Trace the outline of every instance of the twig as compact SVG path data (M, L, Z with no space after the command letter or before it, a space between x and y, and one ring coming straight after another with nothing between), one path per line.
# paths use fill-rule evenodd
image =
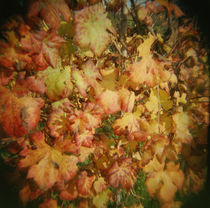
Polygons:
M130 0L132 8L134 11L135 16L134 16L132 11L131 10L131 15L133 19L136 23L137 27L137 31L139 35L140 33L140 22L138 21L136 7L134 0Z
M207 98L210 98L210 96L198 96L196 97L192 97L188 99L191 99L189 100L194 99Z

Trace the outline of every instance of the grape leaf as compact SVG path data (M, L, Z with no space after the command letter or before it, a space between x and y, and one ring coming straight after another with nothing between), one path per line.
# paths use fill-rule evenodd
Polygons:
M113 125L114 131L115 134L120 135L127 133L130 140L137 139L141 139L140 128L140 126L138 120L135 116L134 114L128 112L123 115L123 117L115 120Z
M95 178L94 174L93 176L87 176L87 172L86 171L82 171L82 173L81 171L78 177L77 187L79 195L80 196L82 197L86 197L90 195L91 194L91 190L93 183L95 179Z
M73 156L64 155L58 150L54 148L49 146L45 141L44 134L40 132L36 132L32 135L32 139L37 149L30 149L21 151L21 155L26 157L21 159L18 166L20 169L24 168L29 167L27 178L33 178L39 187L44 190L51 188L56 182L64 181L68 181L72 179L76 174L78 169L77 165L76 165L78 161L77 157Z
M134 107L135 100L135 96L134 92L132 92L128 90L125 88L121 88L119 91L120 96L121 100L121 109L125 112L132 112L132 111Z
M97 98L97 102L103 109L106 114L112 114L117 112L120 111L120 97L118 92L117 91L105 90L105 91L101 93L99 97Z
M94 203L95 207L100 208L107 208L107 204L110 199L112 195L112 192L108 189L105 190L97 195L95 197L94 195L93 201L93 205Z
M35 128L39 120L41 111L41 107L44 105L44 101L40 98L34 98L25 96L20 98L17 97L6 88L0 86L0 93L1 97L0 106L0 122L5 132L10 136L16 136L18 137L23 136Z
M56 138L63 138L63 137L70 129L70 122L68 119L70 115L73 110L72 105L68 99L67 98L53 103L52 104L52 111L49 115L47 123L47 125L50 131L50 135Z
M70 80L71 78L70 69L66 67L64 70L57 68L54 69L50 67L49 67L45 70L47 75L46 79L45 77L46 88L47 86L46 93L49 98L49 99L54 100L52 101L58 100L61 98L65 98L69 96L72 91L73 86L71 80Z
M61 206L58 206L57 201L54 199L50 199L46 201L39 205L39 208L58 208Z
M58 59L60 58L59 53L59 49L62 44L66 42L62 37L58 36L55 32L51 32L49 33L43 30L37 32L36 33L28 31L22 35L21 42L21 48L30 53L31 58L36 62L35 65L35 69L38 70L43 70L47 67L47 63L48 63L54 68L58 67L57 66Z
M184 112L182 108L180 111L181 112L178 112L172 116L173 122L174 120L175 127L175 131L176 139L177 139L184 143L190 143L192 138L192 134L191 136L189 129L190 122L190 118L187 112Z
M23 51L17 50L17 47L20 43L14 31L8 31L10 32L6 32L5 37L7 41L7 42L3 40L0 40L0 66L7 69L11 71L15 70L15 68L19 68L26 65L31 64L32 60L30 56L25 52Z
M136 178L136 174L135 169L131 166L132 160L131 158L127 158L121 161L115 161L113 165L111 167L107 172L108 180L109 184L116 188L118 188L118 187L126 189L128 191L132 188L135 182Z
M107 17L107 14L102 4L101 3L91 6L87 7L82 10L77 12L75 16L75 39L78 45L82 47L89 47L93 51L96 56L101 56L101 55L111 41L111 35L106 31L109 30L113 32L114 32L111 22Z
M66 20L64 21L69 21L71 17L71 12L68 6L64 0L56 0L58 1L52 0L40 0L38 1L30 1L30 3L28 6L27 15L28 19L33 21L34 20L39 21L35 19L37 18L38 19L39 14L44 20L50 28L55 30L59 28L61 20L60 15Z
M43 79L39 77L31 76L29 76L25 78L25 72L21 73L23 74L19 73L19 79L17 80L17 84L22 86L23 87L24 87L34 92L36 92L40 94L44 94L46 90L46 87Z
M149 193L152 197L157 196L159 200L163 203L168 203L173 201L175 194L177 190L181 189L184 181L184 174L179 168L179 164L174 164L174 162L167 162L165 171L164 168L163 170L164 164L159 163L155 156L154 159L150 161L148 165L147 165L143 168L144 172L150 173L154 173L146 179L146 183L147 189Z

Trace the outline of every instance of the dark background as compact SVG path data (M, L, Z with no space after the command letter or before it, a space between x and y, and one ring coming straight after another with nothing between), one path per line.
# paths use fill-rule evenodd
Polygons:
M179 5L183 10L186 14L192 17L196 17L198 21L198 26L205 37L209 40L210 36L210 0L199 0L195 1L189 0L178 0ZM18 197L18 190L13 183L7 181L7 175L5 175L5 169L9 175L12 173L12 169L0 163L0 207L3 208L21 208L21 206ZM25 15L25 6L28 1L26 0L5 0L0 2L0 25L4 22L6 18L16 14L20 14ZM210 180L209 182L210 175L208 170L207 182L205 188L205 189L198 194L187 200L183 208L210 208ZM206 44L210 45L208 40ZM207 160L210 161L209 155Z

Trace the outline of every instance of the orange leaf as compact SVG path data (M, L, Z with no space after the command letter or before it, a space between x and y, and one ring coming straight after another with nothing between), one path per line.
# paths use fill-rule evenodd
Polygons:
M27 151L23 151L26 157L20 160L19 164L19 168L30 167L28 173L27 178L33 178L40 188L45 190L51 188L56 182L63 181L68 181L72 179L76 174L78 169L77 165L78 159L74 156L62 155L62 153L56 149L51 147L45 143L44 136L41 132L37 132L31 136L37 149L30 149Z

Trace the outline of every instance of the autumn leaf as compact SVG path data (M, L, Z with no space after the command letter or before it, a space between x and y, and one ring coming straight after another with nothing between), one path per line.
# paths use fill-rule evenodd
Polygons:
M26 205L29 201L31 201L35 199L43 193L40 189L32 190L29 183L25 183L27 184L20 190L19 194L21 201L25 207Z
M15 68L21 68L31 63L32 61L31 57L25 52L24 51L16 50L18 45L20 44L20 43L14 31L8 31L10 32L6 32L5 37L7 40L7 42L3 40L0 40L0 66L7 69L11 71L15 70Z
M97 195L93 198L93 204L98 208L106 208L107 206L108 201L109 201L112 196L112 191L111 193L110 189L107 189Z
M84 131L75 135L76 144L79 146L82 146L80 145L87 147L92 147L93 143L92 141L93 139L93 133L91 131L87 130Z
M62 44L66 42L65 41L61 36L57 36L55 32L47 33L46 31L42 30L35 33L28 31L22 35L21 42L21 48L30 53L30 57L35 61L35 66L34 66L37 71L46 69L47 67L47 63L51 65L54 68L58 67L57 66L58 59L60 58L59 53L59 49Z
M86 91L88 87L88 83L87 79L82 71L80 71L76 68L72 68L72 78L75 83L75 84L78 89L79 93L84 97L88 96L87 95Z
M142 57L141 61L137 62L135 62L132 64L128 66L128 77L131 82L130 85L133 89L138 89L140 85L145 83L148 87L153 87L157 85L161 81L165 81L169 80L170 76L171 76L169 71L163 69L162 63L160 61L156 61L152 56L151 47L154 42L156 39L153 35L149 34L149 37L145 39L143 43L138 46L137 50L138 52L140 57Z
M16 136L18 137L23 136L35 128L39 120L41 111L41 107L44 105L44 101L40 98L34 98L25 96L20 98L17 97L6 88L2 87L0 87L0 93L1 97L0 106L0 122L5 132L6 133L10 136Z
M64 111L61 109L57 109L50 113L47 124L49 129L50 129L50 135L56 138L62 138L66 133L69 129L70 123L66 117L67 117L65 111Z
M13 77L13 75L11 71L0 71L0 85L2 85L3 86L8 84Z
M125 112L132 112L132 111L134 107L135 100L135 96L134 92L132 92L128 90L125 88L121 88L119 91L120 96L121 100L121 109Z
M79 92L83 97L87 97L87 92L86 92L89 86L90 86L95 90L96 94L99 94L101 91L99 83L98 84L97 80L102 78L97 68L93 62L89 60L83 65L82 66L82 70L75 68L72 69L72 77L76 86L79 91Z
M59 207L56 200L54 199L50 199L46 201L39 205L39 208L59 208Z
M153 173L152 175L148 175L146 182L147 189L149 193L152 197L156 196L163 203L168 203L173 201L175 194L177 190L181 189L184 181L184 174L179 168L179 164L174 164L174 162L167 162L165 171L164 168L163 170L164 164L159 163L155 156L154 159L150 161L150 163L143 168L144 171L148 173Z
M101 95L97 98L97 102L103 109L106 114L110 114L120 111L120 97L118 92L117 91L105 90L105 91L101 93Z
M66 20L64 21L69 21L71 17L71 12L68 6L64 0L60 0L56 1L52 0L41 0L37 1L31 1L29 5L28 6L27 13L27 17L32 21L34 20L39 21L35 19L40 15L44 20L49 27L55 30L59 28L61 20L60 16L61 16Z
M101 3L91 6L87 7L80 11L76 13L75 20L75 39L78 45L85 48L89 47L93 51L96 56L101 56L101 55L111 41L111 36L107 30L114 32L111 22L107 17L107 14L102 4Z
M138 135L139 136L141 135L137 133L141 131L140 128L140 126L138 120L135 116L134 114L130 113L125 113L122 118L116 119L114 122L113 126L115 134L120 135L128 133L128 138L131 140L136 139L134 138L138 139Z
M185 113L181 107L180 111L173 115L172 118L174 122L175 128L176 139L177 139L184 143L190 143L192 138L192 134L191 136L189 129L190 123L190 117L186 111Z
M93 185L94 189L97 194L102 192L106 189L108 185L104 178L103 177L99 177L94 183Z
M53 103L52 104L52 110L48 117L47 125L50 131L50 135L56 138L63 138L65 135L70 129L70 122L68 118L69 118L73 110L73 106L71 102L66 98L65 99L57 101Z
M83 197L87 197L91 194L91 190L93 183L95 179L95 178L94 174L93 176L88 176L86 171L82 171L82 173L81 171L78 177L77 187L79 195L79 196Z
M57 67L57 63L59 56L59 48L65 41L62 37L58 36L54 33L50 33L43 41L42 48L46 61L54 68Z
M45 80L46 88L46 93L50 100L51 99L53 101L68 97L72 91L73 86L71 80L71 72L69 68L67 67L64 69L56 68L54 69L50 67L49 67L42 73L46 74L45 73L47 74L42 76L46 76ZM41 77L41 72L40 75Z
M87 160L90 155L94 152L95 148L93 147L91 148L82 146L80 147L79 148L79 153L78 151L79 157L78 156L79 162L83 162Z
M44 94L46 90L46 87L44 81L41 77L29 76L25 78L25 72L21 73L23 74L19 73L19 79L17 80L17 84L22 86L23 87L24 87L32 91L40 94Z
M160 102L157 95L156 97L154 93L152 89L150 95L150 96L148 100L145 104L146 107L148 111L152 113L157 114L158 110L159 112L161 107L159 102Z
M135 182L136 178L136 173L134 167L132 167L131 162L132 164L132 160L131 158L127 158L121 161L115 161L114 163L109 170L108 169L106 176L107 174L109 184L116 188L118 188L118 187L126 189L128 191L132 188Z
M161 162L164 158L165 160L164 156L165 150L167 145L169 145L169 140L166 136L162 135L151 135L148 140L145 144L144 146L144 150L142 154L142 158L141 163L143 165L147 164L155 155Z
M27 151L22 151L21 155L26 157L21 159L19 163L19 167L20 169L24 168L29 167L27 178L33 178L34 180L40 188L40 189L45 190L51 188L56 182L63 181L68 181L72 179L76 174L78 169L77 165L76 165L78 161L77 157L73 156L64 155L58 150L49 146L45 141L44 135L40 132L37 132L32 135L32 139L37 149L30 149Z

